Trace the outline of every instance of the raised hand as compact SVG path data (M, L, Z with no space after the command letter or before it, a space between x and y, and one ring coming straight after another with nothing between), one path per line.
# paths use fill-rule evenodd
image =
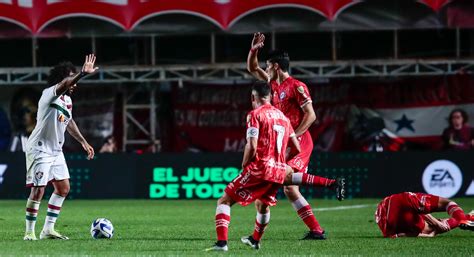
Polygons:
M257 32L258 33L254 33L254 36L252 40L251 47L252 50L256 50L262 48L263 48L264 44L265 38L264 34Z
M99 69L99 67L94 67L95 62L96 60L96 56L93 54L88 54L90 55L86 55L84 64L82 68L82 72L85 73L89 74L93 73Z

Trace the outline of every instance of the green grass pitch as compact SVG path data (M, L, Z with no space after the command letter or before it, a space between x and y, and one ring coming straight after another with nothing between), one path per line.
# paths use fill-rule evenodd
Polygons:
M232 209L232 217L230 228L229 253L207 253L202 250L212 245L215 240L214 221L215 201L184 200L180 201L122 200L67 200L60 215L56 228L72 239L68 241L42 241L28 242L22 241L24 230L24 208L26 201L0 201L0 256L23 255L48 255L137 256L247 256L251 255L278 256L313 256L326 255L339 256L343 255L382 256L474 256L474 232L464 231L458 229L435 238L413 238L383 239L374 221L373 215L378 200L369 199L359 200L347 200L341 203L334 200L324 200L312 199L313 208L329 208L338 206L363 205L353 209L316 211L317 218L328 233L328 239L324 241L300 241L306 229L286 200L281 200L278 206L272 208L270 224L262 240L262 249L257 252L241 244L239 238L252 232L254 224L255 210L252 206L242 207L236 205ZM89 232L91 222L97 217L107 217L113 222L115 229L114 239L109 240L93 240ZM36 229L37 237L43 225L46 210L46 201L42 201ZM467 212L474 208L474 198L455 199Z

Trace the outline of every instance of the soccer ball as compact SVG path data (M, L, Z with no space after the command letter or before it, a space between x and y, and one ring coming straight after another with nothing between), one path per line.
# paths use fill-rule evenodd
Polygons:
M98 218L91 224L91 228L90 230L91 236L95 239L104 239L102 238L108 239L112 238L112 237L114 233L114 229L112 224L108 219L104 218Z

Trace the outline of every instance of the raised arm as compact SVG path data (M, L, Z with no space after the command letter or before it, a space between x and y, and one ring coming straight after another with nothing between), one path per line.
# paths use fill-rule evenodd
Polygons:
M94 149L88 143L81 133L77 125L73 119L71 119L68 124L67 129L68 133L80 143L85 151L86 151L88 156L87 158L90 160L94 158L95 152L94 154Z
M259 68L258 57L258 53L259 49L263 48L264 44L265 37L263 33L258 32L256 33L255 33L251 44L251 48L248 55L247 62L247 69L256 79L265 81L269 81L269 77L267 73L260 67Z
M94 66L96 60L96 56L94 54L90 54L85 57L85 61L83 66L81 72L78 73L68 77L63 80L59 83L58 84L56 88L56 95L58 96L63 94L76 84L80 79L94 72L100 68Z

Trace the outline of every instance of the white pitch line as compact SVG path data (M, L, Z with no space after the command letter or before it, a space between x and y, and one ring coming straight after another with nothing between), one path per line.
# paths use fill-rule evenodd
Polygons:
M361 204L359 205L348 205L333 207L318 208L314 208L313 211L319 211L317 212L326 211L334 211L341 210L354 209L358 209L362 208L373 207L377 205L375 204Z

